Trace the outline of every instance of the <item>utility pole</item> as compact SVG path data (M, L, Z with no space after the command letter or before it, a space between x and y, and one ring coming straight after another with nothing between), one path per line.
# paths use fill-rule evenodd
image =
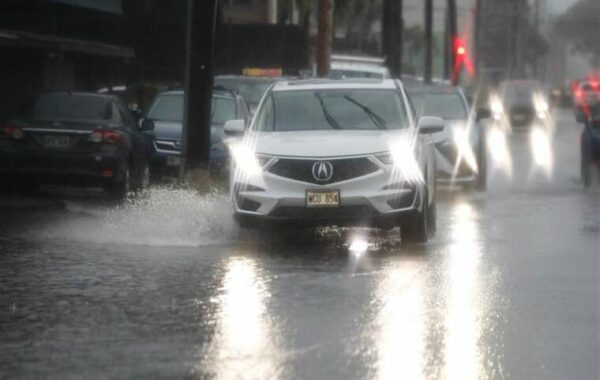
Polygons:
M433 0L425 0L425 18L424 22L425 28L425 43L424 66L424 79L425 83L430 84L432 81L432 60L433 38Z
M403 0L384 0L383 5L383 13L382 17L383 21L382 36L384 54L386 57L386 64L393 78L401 78L402 73L403 37Z
M480 56L481 52L481 36L482 30L481 26L482 16L482 12L483 4L484 0L476 0L474 10L475 14L474 33L474 62L475 72L478 78L480 74L480 65L483 63Z
M333 7L332 0L318 0L318 25L317 58L316 56L317 64L317 77L327 77L330 72L333 34Z
M209 162L210 140L210 126L213 80L213 61L218 8L218 0L188 0L187 19L187 30L185 80L184 112L182 158L182 162L180 166L180 178L182 181L186 173L206 168Z
M456 62L456 54L454 45L455 41L458 36L457 25L457 15L456 0L447 0L447 16L448 24L446 40L447 48L448 53L446 59L448 59L446 64L449 69L449 73L452 73L454 70L454 66ZM459 75L455 75L457 76L452 76L452 84L457 85L458 83Z

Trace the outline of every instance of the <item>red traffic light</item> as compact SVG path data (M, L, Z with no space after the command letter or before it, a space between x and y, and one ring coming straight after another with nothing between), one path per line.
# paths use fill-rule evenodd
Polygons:
M461 56L465 55L466 51L466 49L462 46L458 46L456 49L456 53Z

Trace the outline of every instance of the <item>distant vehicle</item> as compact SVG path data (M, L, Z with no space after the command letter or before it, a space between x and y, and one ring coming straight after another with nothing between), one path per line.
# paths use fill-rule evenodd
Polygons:
M333 55L331 61L330 78L334 79L355 78L390 79L390 72L384 64L385 62L384 58L372 57L352 56L342 55Z
M215 87L237 92L244 100L250 108L251 112L255 111L264 94L273 83L286 79L282 77L262 77L240 76L216 76L214 82Z
M487 157L485 133L485 127L480 121L481 116L488 116L486 112L482 112L478 115L472 114L468 103L463 91L460 87L437 85L426 85L408 88L408 92L418 116L434 116L442 118L445 124L446 141L436 145L437 182L461 184L474 187L480 190L485 190L487 183Z
M181 162L183 118L184 91L177 90L159 93L152 103L147 113L140 123L152 138L152 143L150 157L152 175L161 176L176 173ZM228 168L228 150L223 141L224 137L223 125L229 120L240 119L249 120L250 112L244 100L235 92L222 90L213 90L211 125L211 139L210 158L211 170L219 171Z
M578 115L579 121L584 122L584 129L581 135L581 175L582 181L585 187L589 187L593 182L598 180L600 176L600 101L594 105L590 105L589 110L589 118L582 114Z
M280 226L370 226L384 228L401 227L402 238L406 241L426 242L436 226L435 159L432 144L436 134L444 129L444 121L436 117L422 117L417 121L401 83L395 80L313 80L278 83L267 93L246 133L244 120L226 122L225 131L231 135L244 135L243 139L232 147L232 167L230 171L230 184L232 204L235 220L243 227L254 228Z
M573 95L574 93L573 100L574 110L576 114L581 114L589 115L591 107L600 102L600 79L588 79L586 80L578 81L574 88Z
M547 97L543 88L540 82L533 80L509 80L501 83L499 87L499 94L503 103L503 110L507 119L511 126L516 127L527 127L532 125L538 120L545 118L549 111L549 107Z
M4 124L0 130L0 158L20 189L25 192L35 191L39 185L55 183L84 186L101 186L115 198L124 199L130 190L140 190L147 186L149 181L149 172L146 154L148 139L137 127L134 119L120 99L116 96L81 92L56 92L40 95L31 106L29 112L21 118L16 118Z

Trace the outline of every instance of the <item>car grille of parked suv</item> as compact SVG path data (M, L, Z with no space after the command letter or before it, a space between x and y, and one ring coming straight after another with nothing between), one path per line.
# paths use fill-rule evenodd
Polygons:
M326 185L364 176L375 172L379 169L378 166L366 157L325 160L282 159L280 159L267 170L271 173L283 177L300 181L322 185ZM327 162L331 163L333 171L330 179L326 181L319 181L313 177L313 165L320 162Z
M156 148L160 150L167 151L179 152L181 151L181 147L179 141L171 140L156 140L155 142Z

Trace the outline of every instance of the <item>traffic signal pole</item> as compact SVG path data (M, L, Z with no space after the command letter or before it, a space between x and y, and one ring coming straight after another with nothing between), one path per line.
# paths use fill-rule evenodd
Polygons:
M456 0L447 0L447 9L448 25L446 42L448 51L447 58L449 61L448 67L450 67L453 73L455 69L454 65L457 63L456 55L455 42L458 37L457 24L457 15ZM451 75L452 85L457 85L459 81L459 75Z
M218 0L188 0L188 5L185 78L184 114L182 148L182 161L180 165L180 179L183 180L187 173L207 168L209 162L210 140L210 124L212 100L214 50L218 9Z

